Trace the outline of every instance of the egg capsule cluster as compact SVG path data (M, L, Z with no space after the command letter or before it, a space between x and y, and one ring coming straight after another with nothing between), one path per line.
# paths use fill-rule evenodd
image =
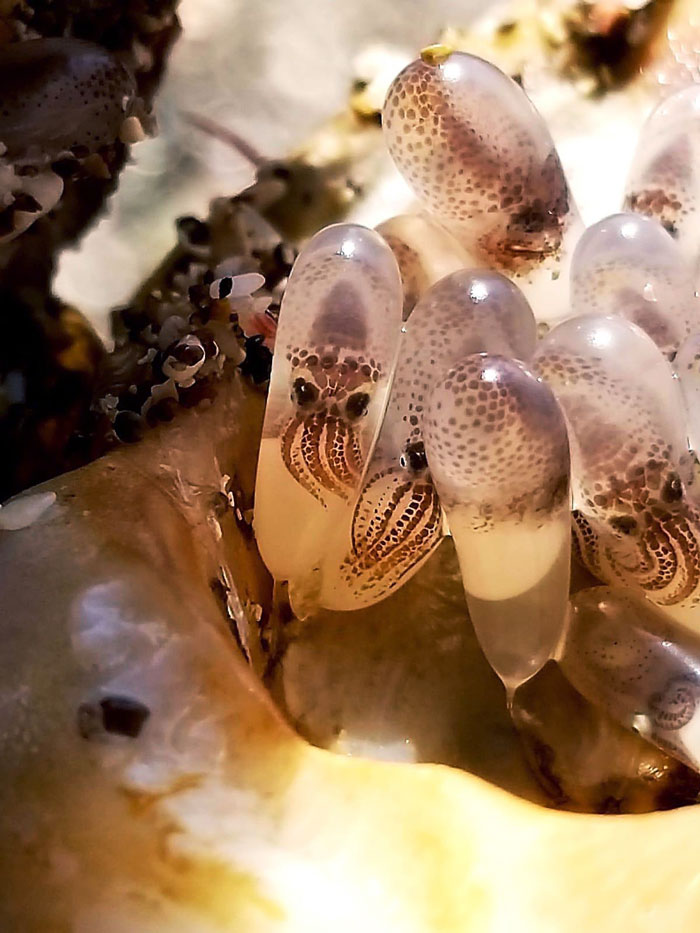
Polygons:
M331 552L327 559L321 601L326 608L353 609L385 598L414 574L436 548L443 536L442 509L427 465L422 426L430 393L445 371L471 353L486 351L528 359L534 350L537 329L532 311L520 290L501 274L485 270L463 270L444 277L429 289L414 309L404 327L389 403L353 514L349 540L340 540L341 553Z
M282 309L258 474L255 524L264 558L275 578L289 581L293 607L353 610L389 597L429 559L449 529L457 554L472 622L486 657L503 681L517 723L524 721L514 693L555 658L572 685L626 729L633 728L693 768L700 768L699 747L670 733L694 728L700 651L688 629L700 629L700 517L696 456L700 433L700 321L696 285L696 90L679 92L656 110L643 131L623 211L583 231L548 131L520 87L484 60L439 48L428 50L397 77L389 89L383 119L388 148L426 213L392 218L379 228L389 246L376 234L349 227L328 228L311 241L296 263ZM566 626L573 527L574 553L593 575L612 588L574 596ZM616 680L617 662L632 673Z

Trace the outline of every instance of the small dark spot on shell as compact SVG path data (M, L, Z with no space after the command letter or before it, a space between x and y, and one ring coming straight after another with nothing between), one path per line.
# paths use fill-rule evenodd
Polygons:
M269 380L272 362L272 353L264 344L264 337L260 335L255 335L245 340L245 347L246 357L240 366L241 373L249 378L256 384L261 384Z
M60 177L64 179L70 178L76 175L80 169L80 163L74 158L66 157L53 162L51 166L52 170Z
M279 180L288 181L291 177L291 170L286 166L281 164L274 167L271 172L271 176Z
M144 419L134 412L125 410L117 413L114 422L114 429L117 436L122 442L129 443L133 443L139 441L143 436L145 429Z
M121 695L110 695L101 699L98 704L82 703L78 710L77 720L78 730L81 736L86 739L93 739L102 732L120 735L130 738L137 738L150 714L149 708L139 700Z
M229 296L233 289L233 281L231 276L225 276L219 281L218 290L218 295L219 299L223 299Z
M103 698L100 702L104 729L109 733L124 735L131 738L138 736L150 714L149 708L140 701L126 696L112 695Z

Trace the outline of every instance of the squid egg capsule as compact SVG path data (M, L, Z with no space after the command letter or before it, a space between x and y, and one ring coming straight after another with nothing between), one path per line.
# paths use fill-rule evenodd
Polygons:
M118 58L100 46L80 39L56 37L37 39L11 44L0 50L0 86L2 90L2 105L0 109L0 141L4 146L4 157L10 160L49 160L64 151L77 148L91 152L116 141L124 121L130 117L137 99L134 77Z
M637 598L629 592L606 587L597 587L578 592L572 599L569 625L560 660L563 672L580 693L626 728L640 732L646 739L700 772L700 636L676 625L663 613L645 600Z
M688 436L691 448L695 451L696 456L700 456L700 332L689 334L680 347L672 364L679 381L684 401L688 427Z
M408 318L416 304L430 286L448 274L473 264L468 254L447 231L422 214L405 214L392 217L381 223L375 228L392 250L397 261L402 280L404 297L404 321Z
M622 317L588 315L563 322L539 344L533 365L551 387L567 415L572 449L574 488L574 515L579 554L587 567L598 579L644 592L652 602L664 605L686 624L697 626L697 594L700 583L700 563L697 558L700 539L700 518L693 504L695 481L687 444L687 431L679 385L661 351L643 331Z
M575 486L574 501L577 508L592 507L605 498L603 490L595 488L597 483L608 487L613 476L615 488L631 479L627 474L633 464L643 468L646 462L656 463L666 450L666 461L688 479L687 433L680 390L669 364L651 338L636 325L619 316L590 314L572 318L558 325L540 341L533 359L534 368L549 384L566 413L571 431Z
M402 304L401 284L396 262L390 250L377 233L356 224L339 224L321 230L307 243L294 265L281 307L257 472L254 524L261 553L272 575L280 581L306 577L315 571L329 534L355 496L385 407L400 332Z
M641 327L654 341L666 356L671 358L684 338L695 329L700 329L700 307L695 296L692 271L678 245L655 219L638 214L620 213L606 218L588 228L580 239L573 256L571 272L571 299L573 314L619 314Z
M700 86L691 85L671 95L660 103L649 117L642 129L626 184L625 208L656 218L677 241L695 271L700 257L700 128Z
M389 403L372 461L386 455L388 446L390 459L397 459L397 442L402 450L409 442L422 440L423 413L430 391L447 369L472 353L485 352L504 355L528 361L536 349L537 325L528 301L517 286L498 272L479 268L458 270L437 281L420 300L405 325Z
M538 302L546 319L555 319L568 312L568 265L573 245L580 232L580 221L548 129L522 89L496 67L475 56L456 52L435 57L428 55L410 64L399 74L388 91L382 118L388 147L397 166L424 205L480 261L517 278L533 303L546 292L548 301Z
M484 653L504 683L510 696L517 687L532 676L553 656L561 636L568 598L570 552L569 449L564 417L550 389L518 362L501 356L475 354L453 368L433 390L424 421L425 446L432 477L447 514L458 557L471 618Z

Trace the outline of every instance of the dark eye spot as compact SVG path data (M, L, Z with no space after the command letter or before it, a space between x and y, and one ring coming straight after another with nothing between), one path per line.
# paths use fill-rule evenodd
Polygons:
M369 394L365 392L357 392L350 396L346 404L346 411L347 415L352 421L360 418L366 414L369 406L370 398Z
M663 487L661 495L663 500L668 503L679 501L683 495L683 487L680 478L676 473L672 473L666 481Z
M294 381L292 391L292 400L302 408L307 407L315 403L319 397L319 392L318 387L300 377Z
M400 459L401 465L408 468L412 471L417 473L427 469L427 461L423 441L418 441L407 445Z
M536 200L531 204L527 205L511 217L510 226L521 230L522 232L531 234L543 232L547 225L548 217L542 201Z
M615 516L610 519L610 526L617 532L628 535L633 534L637 528L637 522L634 517L625 515Z

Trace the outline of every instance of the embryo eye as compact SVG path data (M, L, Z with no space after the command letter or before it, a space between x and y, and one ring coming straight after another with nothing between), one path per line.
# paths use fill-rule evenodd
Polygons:
M317 387L303 378L299 377L294 381L291 394L292 400L302 408L307 407L315 403L319 397L319 391Z
M419 441L407 445L401 456L400 461L401 465L417 473L427 468L427 458L425 452L423 441Z
M346 414L353 420L358 419L366 414L368 409L370 398L368 392L358 392L350 395L346 404Z

